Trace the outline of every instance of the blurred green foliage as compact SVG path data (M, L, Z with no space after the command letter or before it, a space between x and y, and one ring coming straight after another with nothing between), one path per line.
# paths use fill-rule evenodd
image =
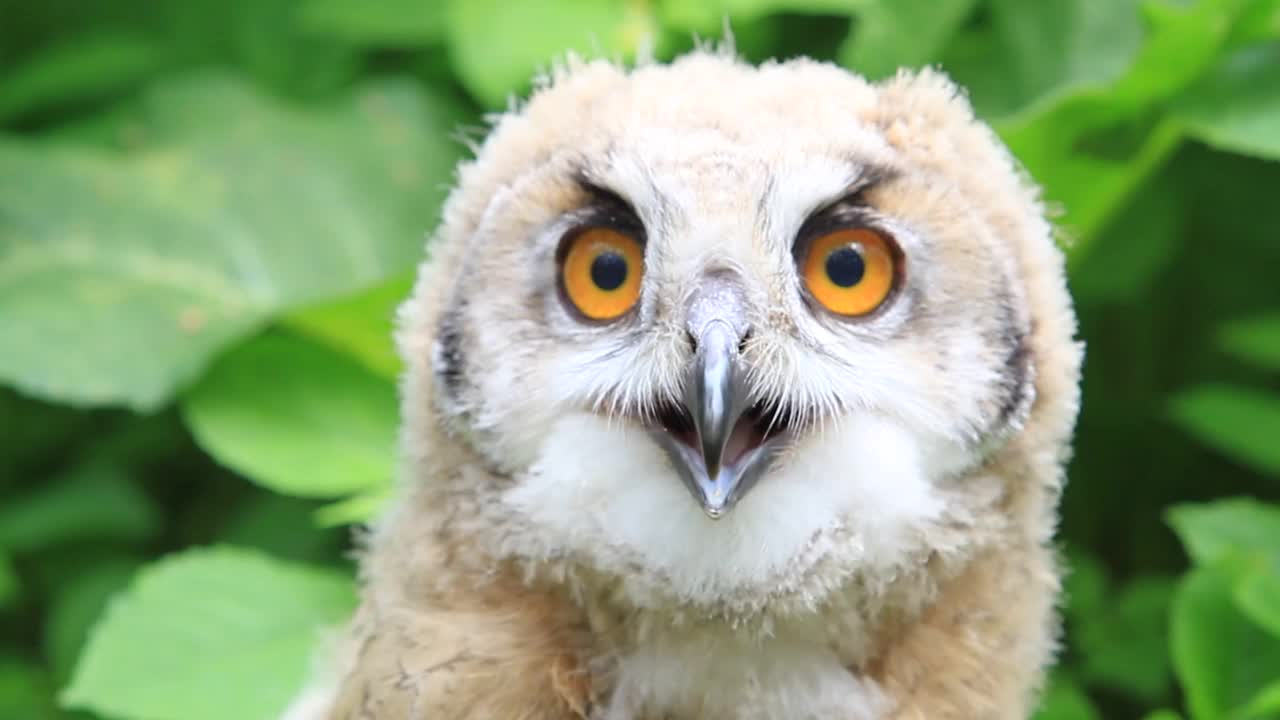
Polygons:
M0 664L0 718L270 719L304 677L318 628L341 620L354 603L347 528L376 510L393 475L396 417L391 312L404 295L466 139L482 135L484 111L500 110L561 52L668 58L731 24L739 51L753 61L804 54L834 61L877 79L904 65L938 64L968 88L975 107L1007 141L1057 210L1088 350L1083 411L1063 510L1062 545L1073 570L1066 583L1064 646L1040 718L1218 719L1280 716L1280 359L1280 0L225 0L0 2L0 385Z

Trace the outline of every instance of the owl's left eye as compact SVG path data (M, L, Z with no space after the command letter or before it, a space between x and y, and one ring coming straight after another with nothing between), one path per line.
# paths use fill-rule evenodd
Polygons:
M589 227L572 235L563 249L560 273L560 284L564 295L580 314L591 320L605 321L619 318L634 306L639 296L643 271L643 247L635 238L619 230L603 227Z
M897 282L899 261L896 246L887 235L866 226L835 230L819 236L808 244L800 261L800 273L810 295L829 311L847 317L865 316L878 308L891 296Z

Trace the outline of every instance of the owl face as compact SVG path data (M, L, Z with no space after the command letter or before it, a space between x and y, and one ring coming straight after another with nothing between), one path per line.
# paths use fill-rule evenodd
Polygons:
M672 66L643 68L629 74L605 64L580 67L538 94L523 112L503 118L450 201L438 252L422 282L436 286L436 310L408 311L408 323L428 323L434 335L432 401L443 423L468 443L496 480L475 490L498 538L494 553L616 576L640 601L715 605L814 590L808 579L821 567L824 588L855 577L874 581L967 546L959 529L999 501L999 489L982 484L982 465L1026 420L1034 399L1031 319L1020 278L1016 234L1049 234L1002 152L943 80L926 75L877 88L834 68L799 62L755 70L715 56L694 56ZM998 191L1016 198L1009 210L988 200Z

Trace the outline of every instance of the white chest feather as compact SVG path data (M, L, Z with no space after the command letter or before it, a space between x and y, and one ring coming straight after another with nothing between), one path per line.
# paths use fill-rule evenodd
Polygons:
M693 502L657 447L640 431L586 414L565 416L550 429L534 469L504 495L502 511L509 524L499 552L533 561L535 566L587 569L580 590L585 596L604 591L625 627L609 658L612 690L604 706L606 720L750 720L759 718L874 720L883 716L887 703L876 684L847 669L851 658L862 657L870 634L855 613L822 614L853 575L889 577L914 564L931 526L944 514L943 503L930 479L938 456L925 440L900 425L870 416L850 417L784 460L728 516L712 521ZM750 630L715 618L720 611L765 623ZM787 621L768 619L785 604Z
M760 642L750 642L724 628L704 630L674 630L660 634L617 660L615 685L603 717L607 720L693 719L714 720L820 719L875 720L883 716L888 702L876 684L847 670L831 650L807 637L779 636Z
M543 562L572 562L619 579L635 608L654 609L672 604L749 610L753 604L800 590L800 583L822 562L829 568L820 583L828 592L841 586L844 571L892 573L917 552L922 536L943 513L943 503L929 479L932 469L927 444L899 425L869 416L848 418L824 434L816 434L774 470L731 512L719 520L708 519L694 502L656 445L642 431L582 413L561 418L550 430L532 471L504 495L501 510L507 529L498 553Z

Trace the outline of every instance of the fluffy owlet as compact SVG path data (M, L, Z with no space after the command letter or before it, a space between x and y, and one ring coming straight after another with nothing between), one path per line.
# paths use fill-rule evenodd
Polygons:
M474 159L464 165L412 297L401 309L398 340L407 369L403 384L403 484L393 505L372 527L362 559L363 602L321 679L293 705L289 718L692 720L783 718L978 720L1028 717L1054 649L1059 572L1050 542L1078 400L1079 347L1063 267L1036 190L951 82L931 70L872 84L834 66L801 60L753 68L721 53L696 52L675 62L627 70L606 62L571 62L546 80L522 109L502 115Z

